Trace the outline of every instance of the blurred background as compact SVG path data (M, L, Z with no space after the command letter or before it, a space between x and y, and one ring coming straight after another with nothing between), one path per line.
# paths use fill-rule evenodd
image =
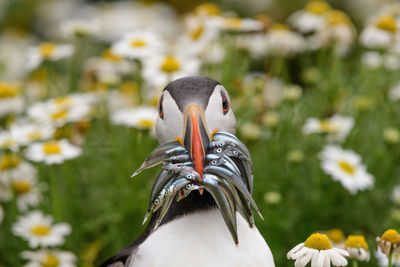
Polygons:
M154 1L0 0L0 266L96 266L134 240L146 228L142 224L152 186L159 168L148 170L133 179L128 178L158 144L154 136L154 130L159 94L169 81L189 75L205 75L220 81L230 94L237 119L237 135L248 147L253 157L254 179L254 198L266 220L256 219L256 225L271 248L277 266L293 266L293 262L286 259L286 252L315 232L327 233L333 244L344 248L346 236L352 234L365 235L372 258L360 266L385 266L387 259L375 250L375 239L387 228L399 229L400 223L400 120L400 81L398 73L400 66L400 6L397 1L371 0L299 1L295 0L256 0L186 1L182 0ZM394 263L400 266L400 254L396 254Z

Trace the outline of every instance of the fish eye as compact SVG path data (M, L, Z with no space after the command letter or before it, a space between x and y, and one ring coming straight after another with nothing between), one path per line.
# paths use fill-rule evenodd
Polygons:
M186 178L191 179L193 178L193 175L191 174L187 174Z
M216 160L212 160L211 163L212 165L216 165L217 163L217 161Z
M222 148L218 148L216 151L217 153L221 153L222 152Z
M234 155L238 155L238 153L235 149L233 152Z
M159 199L156 199L154 202L156 205L160 203Z
M229 103L228 99L226 95L223 91L221 91L222 103L222 110L224 115L228 113L229 109Z
M164 117L163 103L163 99L164 95L162 94L159 101L158 109L160 118L163 119Z
M186 190L187 188L188 190L191 188L191 184L187 184L186 186Z
M176 156L173 156L172 155L171 160L176 160Z
M220 142L217 144L221 147L225 145L224 142Z

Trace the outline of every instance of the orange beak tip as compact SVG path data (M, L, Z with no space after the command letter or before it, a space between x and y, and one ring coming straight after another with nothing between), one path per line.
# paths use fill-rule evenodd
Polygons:
M204 190L204 188L199 188L198 190L201 196L202 194L203 196Z

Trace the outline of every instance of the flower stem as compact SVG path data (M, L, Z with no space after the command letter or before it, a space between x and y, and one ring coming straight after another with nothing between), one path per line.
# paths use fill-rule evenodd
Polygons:
M394 250L390 249L390 252L388 256L388 267L392 267L392 259L393 251Z
M353 262L353 267L358 267L358 261L354 259Z

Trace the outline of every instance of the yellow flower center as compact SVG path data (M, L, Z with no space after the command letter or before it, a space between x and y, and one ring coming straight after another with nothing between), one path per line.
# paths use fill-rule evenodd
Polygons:
M328 237L324 234L315 233L317 234L313 234L309 237L307 239L304 244L306 247L315 249L320 250L327 250L332 248L331 242L330 242Z
M353 175L355 173L356 169L354 166L343 160L340 160L338 163L339 166L341 170L347 173L348 174Z
M384 14L377 19L376 23L376 27L382 30L388 31L393 33L397 31L397 25L396 20L393 15L388 14Z
M13 155L4 155L0 160L0 170L5 170L12 169L18 166L20 162L19 158L17 156Z
M113 53L112 53L110 49L106 49L102 54L102 58L110 61L117 62L121 61L122 59L123 58L119 56Z
M15 181L12 183L12 187L14 191L17 195L21 195L26 193L29 192L30 192L32 186L30 185L32 184L26 181Z
M161 65L161 70L164 72L168 73L172 73L177 71L180 70L180 63L175 57L171 56L166 56L164 60Z
M196 14L203 15L216 16L221 14L221 12L219 8L215 5L210 3L205 3L203 4L202 4L197 7L196 6L195 12Z
M67 96L62 96L64 97L59 97L54 99L54 103L59 106L67 106L71 104L71 97Z
M344 237L344 236L343 232L339 229L330 229L327 233L328 238L334 243L341 243L343 241Z
M21 84L16 82L0 82L0 98L9 98L17 96L20 92Z
M321 122L320 120L319 126L319 130L323 132L333 132L335 131L335 127L334 127L333 123L329 122L331 121L326 120L322 120Z
M278 23L277 24L273 24L271 27L272 30L286 32L290 31L290 29L287 25Z
M137 39L132 41L131 41L130 45L133 47L143 47L147 46L147 42L145 40Z
M385 231L383 235L382 234L381 239L387 241L391 243L400 243L400 237L399 233L395 230L394 229L390 229L386 231Z
M27 138L31 141L36 141L42 139L42 135L40 131L32 131L34 132L30 132L27 134Z
M306 5L304 9L309 12L315 14L320 15L326 12L331 8L329 4L323 1L311 1Z
M196 41L197 40L201 37L204 31L204 27L202 26L198 26L197 28L190 32L190 36L192 40Z
M327 16L327 24L333 26L333 25L337 25L344 24L351 25L351 23L349 17L344 13L340 11L334 10L333 10L329 12Z
M367 251L368 251L368 244L367 244L365 239L364 236L358 235L349 235L345 243L345 246L348 247L358 248L362 248Z
M44 58L50 58L53 54L56 48L56 45L53 43L44 43L39 46L39 51L40 55Z
M55 255L51 254L47 254L44 260L40 262L41 266L42 267L55 267L59 266L59 261L57 257Z
M238 18L226 18L225 21L225 27L235 29L239 29L242 25L242 19Z
M56 142L50 141L43 144L43 149L44 153L49 154L59 154L61 152L61 148L59 144Z
M154 126L155 122L153 120L145 119L141 119L143 120L139 120L138 125L143 128L150 128Z
M48 225L37 225L31 228L31 233L38 236L45 236L49 234L51 229Z
M51 115L52 120L57 121L55 120L63 119L67 116L68 112L67 110L63 109L61 110L56 112Z

